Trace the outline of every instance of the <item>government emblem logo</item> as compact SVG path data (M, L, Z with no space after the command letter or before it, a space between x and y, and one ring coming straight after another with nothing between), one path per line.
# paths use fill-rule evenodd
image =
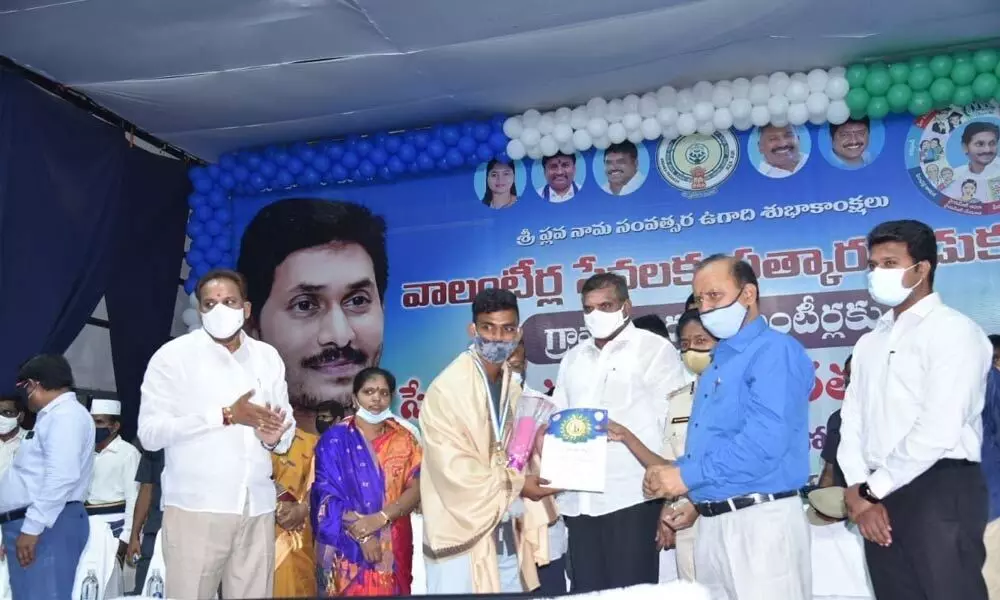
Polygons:
M730 177L739 163L740 151L736 138L730 130L716 132L709 136L701 135L684 136L671 140L662 139L657 146L656 163L658 171L667 183L680 191L683 196L690 198L704 197L715 193L718 187Z

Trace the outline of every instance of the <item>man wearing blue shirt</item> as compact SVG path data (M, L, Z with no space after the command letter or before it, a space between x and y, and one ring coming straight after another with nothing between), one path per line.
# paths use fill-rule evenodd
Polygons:
M699 582L710 589L713 600L739 600L758 599L805 600L812 597L809 530L799 492L809 477L808 434L809 393L814 381L813 363L798 340L770 328L758 309L759 289L757 278L749 264L726 255L714 255L704 260L695 271L693 287L704 327L721 342L714 350L711 364L698 380L685 453L676 463L649 468L644 481L646 495L671 498L687 493L702 519L695 545L695 561Z
M993 348L993 363L988 375L986 399L982 417L983 423L982 468L989 495L989 521L986 527L984 539L986 554L986 559L983 569L983 574L987 587L990 600L1000 600L1000 335L995 334L988 336Z
M19 371L17 384L26 397L29 408L37 413L37 420L33 431L24 440L12 465L0 478L0 525L3 535L3 555L7 563L14 598L36 600L64 600L72 596L76 568L89 536L89 521L83 505L92 476L95 442L95 425L89 413L72 392L73 378L69 364L63 356L39 355L26 362Z

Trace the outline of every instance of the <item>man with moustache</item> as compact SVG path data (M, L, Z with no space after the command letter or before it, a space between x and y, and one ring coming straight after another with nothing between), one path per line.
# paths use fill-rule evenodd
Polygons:
M868 117L860 119L851 119L839 125L829 124L832 152L839 161L839 166L846 169L857 169L869 165L873 159L868 152L870 140L870 121Z
M782 126L768 125L758 129L758 148L762 158L762 162L756 166L760 173L771 178L784 178L792 175L802 168L808 159L809 154L802 154L800 148L800 141L795 127L788 125Z
M641 186L643 177L637 176L638 170L638 150L636 145L629 140L609 146L604 152L604 166L607 179L607 185L602 187L607 193L618 196L630 195Z
M165 462L161 482L164 511L161 533L166 573L166 598L214 598L221 584L223 598L263 598L272 596L275 553L275 486L272 480L271 453L286 454L294 438L294 422L288 400L284 363L274 348L243 333L242 328L251 309L243 276L232 270L211 270L198 281L195 291L203 327L168 342L155 353L148 365L141 388L138 434L145 451L164 451Z
M962 148L968 159L968 163L954 168L952 182L945 191L945 195L954 198L961 198L963 184L970 179L976 183L977 189L983 192L981 196L985 202L1000 201L1000 161L996 161L998 140L1000 140L1000 127L994 123L983 121L973 121L966 126L961 135Z
M574 155L560 152L552 156L543 157L542 164L546 185L537 190L542 198L552 203L561 203L571 200L580 189L575 183L576 159Z

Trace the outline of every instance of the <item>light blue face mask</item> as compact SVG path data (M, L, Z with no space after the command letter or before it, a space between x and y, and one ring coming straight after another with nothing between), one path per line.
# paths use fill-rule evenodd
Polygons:
M394 417L389 407L378 413L372 413L363 407L359 406L355 414L359 418L372 425L380 424Z
M741 304L738 296L731 304L708 311L700 314L700 320L705 329L716 338L722 340L730 338L738 333L743 324L748 311L747 307Z

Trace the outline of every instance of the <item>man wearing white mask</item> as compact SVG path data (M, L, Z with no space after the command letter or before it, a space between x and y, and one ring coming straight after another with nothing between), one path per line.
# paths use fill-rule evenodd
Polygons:
M851 385L847 389L841 412L841 439L837 457L849 487L845 495L849 516L866 540L865 553L873 590L880 600L923 598L927 600L986 600L987 590L981 571L985 558L983 539L989 504L981 471L982 413L993 351L985 333L969 318L944 304L933 288L938 253L935 232L923 222L906 220L881 223L868 234L869 292L875 301L891 308L854 347Z
M137 433L145 450L164 450L165 464L162 478L163 522L162 526L167 598L213 598L221 583L224 598L264 598L272 595L275 552L274 533L275 492L270 454L287 452L294 436L294 421L288 401L284 364L274 347L246 336L241 329L250 310L244 277L231 270L213 270L200 279L195 290L204 327L166 343L150 360L143 383Z
M582 287L584 322L591 337L567 352L560 365L553 400L558 410L573 408L604 408L613 422L629 430L648 448L659 448L667 412L669 393L685 384L684 368L677 350L664 337L636 328L631 321L632 308L626 280L613 272L591 276ZM642 493L643 465L623 443L608 446L605 491L600 493L566 491L559 498L559 508L568 528L572 586L573 593L584 593L647 583L657 583L659 576L659 553L655 533L662 503L645 499Z
M27 433L21 426L24 414L18 399L12 395L8 396L0 396L0 477L6 471L13 461L16 453ZM0 600L10 600L11 594L6 560L0 560Z

